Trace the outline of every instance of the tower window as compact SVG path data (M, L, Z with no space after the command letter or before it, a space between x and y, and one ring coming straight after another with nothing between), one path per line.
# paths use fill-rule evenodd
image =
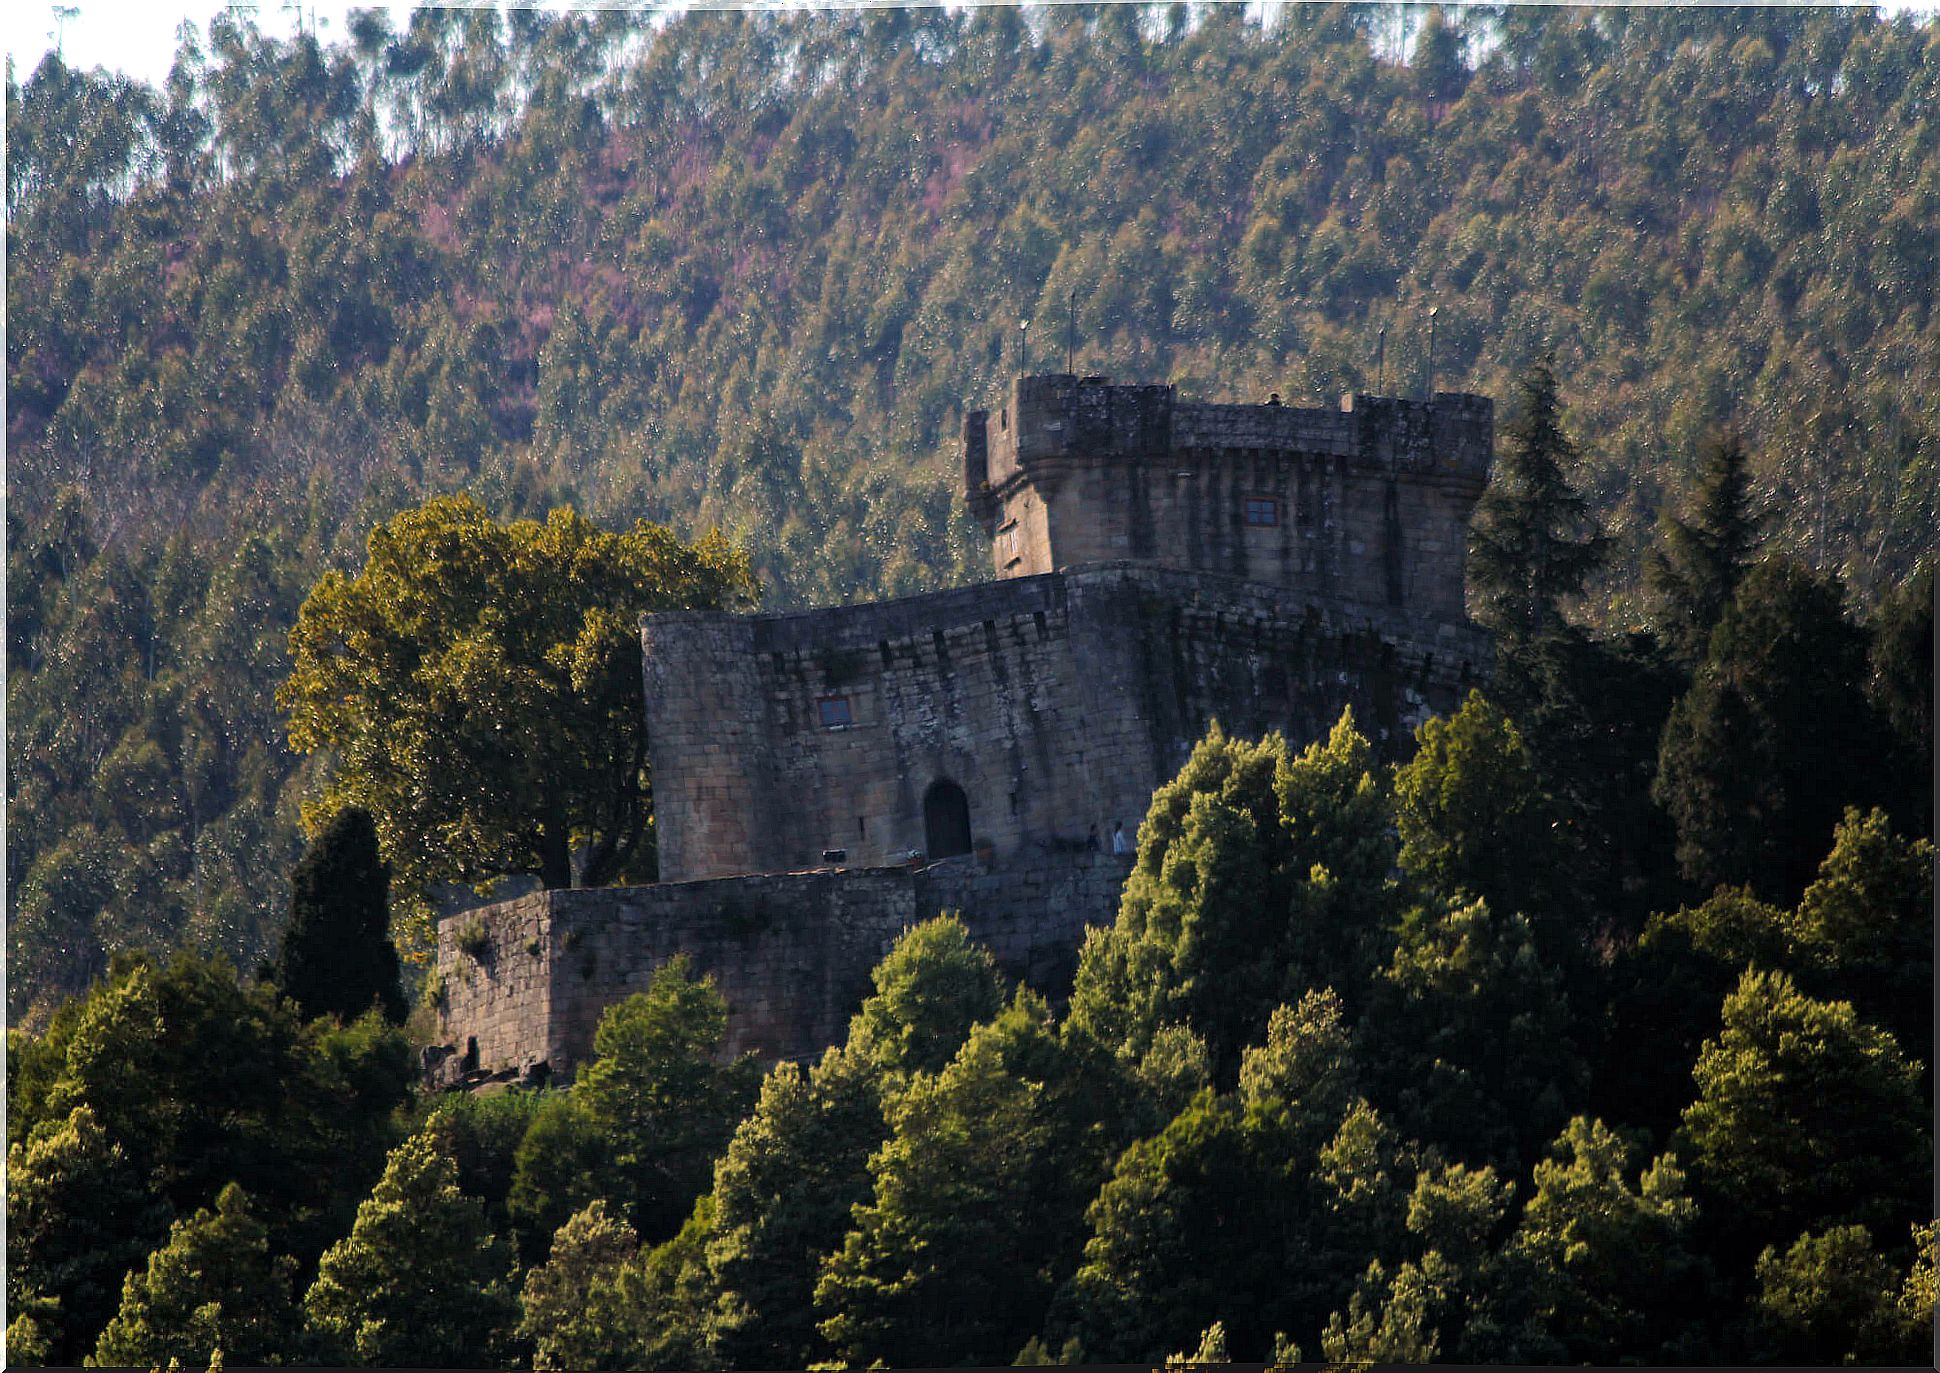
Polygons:
M1270 497L1247 497L1244 503L1244 520L1246 525L1257 527L1277 527L1280 523L1280 504L1278 500Z
M831 728L851 725L853 721L850 701L847 696L826 696L818 698L819 722L825 727Z

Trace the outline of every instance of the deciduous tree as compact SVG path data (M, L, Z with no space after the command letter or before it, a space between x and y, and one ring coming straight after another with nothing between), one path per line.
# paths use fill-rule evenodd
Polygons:
M544 522L497 523L470 497L451 495L403 513L371 532L365 566L355 577L327 572L306 599L290 637L292 673L278 694L298 751L329 751L337 768L312 817L357 804L369 810L406 892L419 894L433 880L485 883L508 874L531 874L548 887L599 884L652 871L637 619L649 610L734 607L753 600L746 560L713 535L692 546L643 521L624 533L607 533L565 508Z

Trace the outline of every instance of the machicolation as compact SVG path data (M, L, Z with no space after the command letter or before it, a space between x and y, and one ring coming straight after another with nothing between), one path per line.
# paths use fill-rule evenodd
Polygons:
M1452 709L1487 669L1490 645L1462 608L1467 525L1493 457L1493 410L1488 398L1442 393L1427 402L1355 395L1337 409L1183 402L1170 386L1113 386L1099 377L1020 376L997 413L971 412L962 439L964 499L991 539L993 582L892 601L787 614L657 613L642 622L646 709L661 881L650 887L543 892L442 921L437 952L446 1054L437 1075L556 1073L584 1060L601 1010L644 986L656 966L683 950L717 979L730 1004L729 1050L799 1058L839 1041L878 961L904 927L955 909L1010 973L1057 993L1068 982L1085 926L1111 921L1131 858L1111 852L1114 827L1134 832L1155 789L1175 772L1212 719L1245 736L1279 729L1298 745L1320 736L1349 704L1379 744L1398 749L1422 718ZM487 949L460 950L466 921L483 925Z

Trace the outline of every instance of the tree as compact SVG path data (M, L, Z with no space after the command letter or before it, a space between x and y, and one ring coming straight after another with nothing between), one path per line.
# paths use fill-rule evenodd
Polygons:
M327 1361L398 1367L497 1367L519 1312L510 1284L512 1255L485 1227L482 1204L458 1191L455 1164L420 1133L393 1150L382 1178L359 1210L351 1233L324 1253L317 1277L302 1302L306 1325Z
M1325 1120L1317 1096L1300 1108L1276 1096L1220 1097L1206 1090L1155 1135L1128 1146L1085 1214L1090 1229L1082 1264L1053 1306L1050 1330L1078 1340L1089 1360L1159 1358L1216 1319L1225 1321L1233 1350L1267 1350L1279 1331L1305 1342L1350 1298L1359 1261L1371 1255L1392 1259L1407 1204L1402 1174L1415 1162L1413 1151L1363 1099Z
M1063 1278L1084 1205L1103 1173L1096 1105L1051 1025L1048 1006L1034 993L1021 989L1005 1013L979 1027L941 1074L917 1076L888 1108L892 1135L869 1160L873 1195L855 1209L851 1231L824 1263L814 1296L820 1332L838 1357L851 1364L936 1365L1007 1358L1039 1327L1046 1303Z
M1443 911L1411 912L1366 1023L1370 1062L1380 1065L1381 1100L1393 1102L1402 1129L1463 1159L1494 1158L1510 1166L1528 1157L1580 1100L1586 1069L1571 1036L1571 1014L1561 975L1542 957L1527 921L1515 913L1499 914L1481 900Z
M1577 449L1562 429L1556 378L1548 361L1538 361L1516 380L1515 417L1502 429L1502 446L1487 489L1475 509L1470 526L1469 584L1479 622L1511 641L1525 641L1563 626L1562 601L1582 592L1586 579L1602 560L1605 543L1584 500L1570 485L1570 470L1578 465Z
M119 1310L101 1335L90 1363L100 1367L160 1367L175 1363L208 1365L217 1358L245 1365L278 1362L289 1357L298 1325L294 1296L295 1262L286 1256L271 1256L266 1226L252 1214L246 1194L232 1182L221 1191L214 1211L204 1209L172 1226L167 1245L148 1256L146 1269L127 1273Z
M1671 1342L1687 1332L1707 1306L1702 1271L1687 1242L1697 1208L1684 1191L1684 1176L1672 1156L1661 1156L1638 1174L1633 1173L1635 1147L1598 1120L1577 1116L1556 1140L1550 1157L1535 1164L1532 1193L1512 1243L1532 1269L1538 1318L1568 1362L1662 1361L1678 1352Z
M639 1258L637 1234L625 1222L610 1215L603 1200L596 1200L562 1226L553 1238L548 1262L529 1271L520 1294L521 1317L518 1334L534 1347L535 1370L604 1370L640 1367L639 1352L647 1341L638 1310L619 1299L619 1273Z
M1868 696L1898 744L1891 755L1900 760L1901 789L1893 812L1903 829L1918 834L1933 834L1934 700L1934 620L1936 607L1934 569L1930 561L1882 598L1870 625Z
M77 1365L114 1312L122 1275L138 1264L168 1224L169 1208L146 1187L141 1167L120 1142L111 1139L89 1106L79 1105L64 1118L10 1144L7 1161L8 1307L32 1318L52 1364Z
M1683 1113L1683 1134L1697 1181L1732 1212L1730 1234L1751 1252L1822 1223L1904 1224L1924 1208L1931 1166L1930 1119L1920 1097L1920 1064L1906 1060L1892 1034L1860 1020L1850 1003L1816 1001L1802 994L1787 974L1750 969L1724 1003L1722 1033L1705 1042L1693 1073L1700 1095Z
M1552 921L1561 883L1550 809L1516 725L1478 692L1471 692L1463 706L1449 718L1431 717L1416 730L1416 755L1395 773L1395 822L1401 840L1400 865L1442 897L1483 897L1497 909L1522 913L1534 926ZM1543 951L1553 963L1575 952L1569 932L1544 928Z
M1758 543L1759 521L1750 508L1748 458L1742 436L1736 432L1706 438L1699 455L1699 482L1688 521L1667 515L1659 541L1645 562L1644 585L1653 602L1657 631L1684 665L1692 668L1703 659L1710 634L1730 604Z
M1760 1359L1803 1366L1824 1366L1865 1361L1859 1353L1878 1339L1876 1332L1896 1296L1892 1266L1875 1250L1865 1226L1836 1226L1817 1234L1802 1234L1785 1252L1770 1246L1760 1254L1754 1270L1759 1289L1753 1303L1754 1351Z
M714 1159L759 1091L760 1072L752 1053L724 1064L716 1061L726 1030L727 1005L711 979L693 980L686 955L678 955L655 970L647 990L606 1009L594 1034L594 1057L568 1092L553 1094L538 1110L517 1151L507 1209L522 1230L522 1247L535 1254L565 1220L595 1198L604 1198L649 1244L673 1236L708 1183Z
M841 1247L855 1208L869 1202L873 1189L868 1160L889 1136L880 1093L882 1072L855 1041L845 1048L829 1050L811 1069L780 1063L767 1075L756 1108L738 1128L715 1168L712 1198L713 1228L704 1259L716 1295L712 1323L713 1353L729 1368L808 1367L822 1350L812 1303L823 1260Z
M1910 1050L1931 1063L1933 1045L1932 984L1934 845L1926 839L1910 839L1895 833L1885 811L1848 809L1834 833L1832 848L1784 926L1791 954L1784 965L1822 995L1852 1002L1868 1016L1881 1022Z
M1163 1027L1183 1027L1204 1038L1216 1083L1234 1082L1243 1048L1261 1038L1275 1005L1297 1000L1308 989L1331 986L1351 1012L1358 1009L1389 946L1400 905L1389 799L1373 775L1372 748L1345 713L1328 737L1292 757L1278 734L1256 744L1230 739L1216 727L1201 741L1177 777L1156 792L1140 837L1140 851L1113 927L1088 934L1076 974L1067 1034L1087 1040L1130 1066L1141 1062Z
M278 693L297 751L329 751L338 770L311 817L354 805L368 809L407 893L420 893L434 879L484 884L507 874L534 874L548 888L596 884L652 871L637 621L647 610L738 607L754 598L746 562L715 535L691 546L642 521L625 534L604 533L568 509L554 510L543 525L524 520L500 526L467 496L449 496L401 514L371 532L366 565L354 578L327 572L305 600L290 636L291 674Z
M1864 680L1864 637L1845 619L1838 589L1795 563L1772 557L1749 572L1715 631L1689 691L1674 706L1664 729L1653 795L1677 825L1677 856L1685 876L1704 890L1721 883L1748 884L1765 898L1792 901L1809 881L1845 807L1874 800L1880 782L1869 763L1880 743L1880 728L1857 684Z
M348 1205L378 1173L393 1139L391 1115L405 1100L418 1066L401 1032L372 1015L345 1027L326 1020L307 1024L268 986L243 986L227 961L179 953L163 966L129 958L71 1014L58 1019L65 1061L36 1107L18 1122L30 1131L83 1105L178 1216L213 1203L224 1184L239 1181L261 1208L277 1250L310 1262L347 1218ZM161 1242L160 1232L143 1237L143 1254Z
M711 979L692 980L688 959L681 954L656 969L647 989L604 1011L594 1037L595 1058L572 1087L602 1137L620 1205L642 1236L650 1242L677 1232L697 1196L705 1190L716 1157L757 1095L761 1074L752 1052L722 1064L718 1057L726 1032L727 1005Z
M917 1072L937 1073L950 1062L975 1025L995 1017L1004 1009L1006 987L989 950L972 942L960 917L942 916L905 931L871 975L875 990L855 1016L848 1033L852 1052L864 1056L891 1079L904 1079Z
M348 806L326 825L292 874L291 916L274 976L279 987L309 1017L333 1014L348 1022L377 1005L392 1023L402 1023L406 1007L400 983L398 956L389 935L389 870L379 857L376 828L367 810Z

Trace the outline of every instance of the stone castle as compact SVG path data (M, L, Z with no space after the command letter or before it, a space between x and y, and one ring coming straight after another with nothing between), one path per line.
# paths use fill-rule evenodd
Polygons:
M1017 377L997 414L969 413L961 442L965 502L991 540L993 582L881 603L781 614L650 614L641 629L661 882L645 887L539 892L440 923L441 1027L451 1052L433 1076L544 1075L585 1060L599 1014L682 950L717 980L730 1005L729 1050L801 1058L841 1039L875 964L905 927L953 909L1010 973L1056 992L1067 984L1086 925L1110 923L1131 858L1114 850L1114 830L1131 837L1150 800L1214 719L1242 736L1281 730L1297 744L1322 736L1348 705L1377 742L1399 748L1422 718L1450 710L1488 667L1489 643L1463 611L1468 514L1487 481L1494 443L1490 400L1445 392L1426 402L1354 394L1336 410L1185 402L1166 385L1129 386L1060 374Z

